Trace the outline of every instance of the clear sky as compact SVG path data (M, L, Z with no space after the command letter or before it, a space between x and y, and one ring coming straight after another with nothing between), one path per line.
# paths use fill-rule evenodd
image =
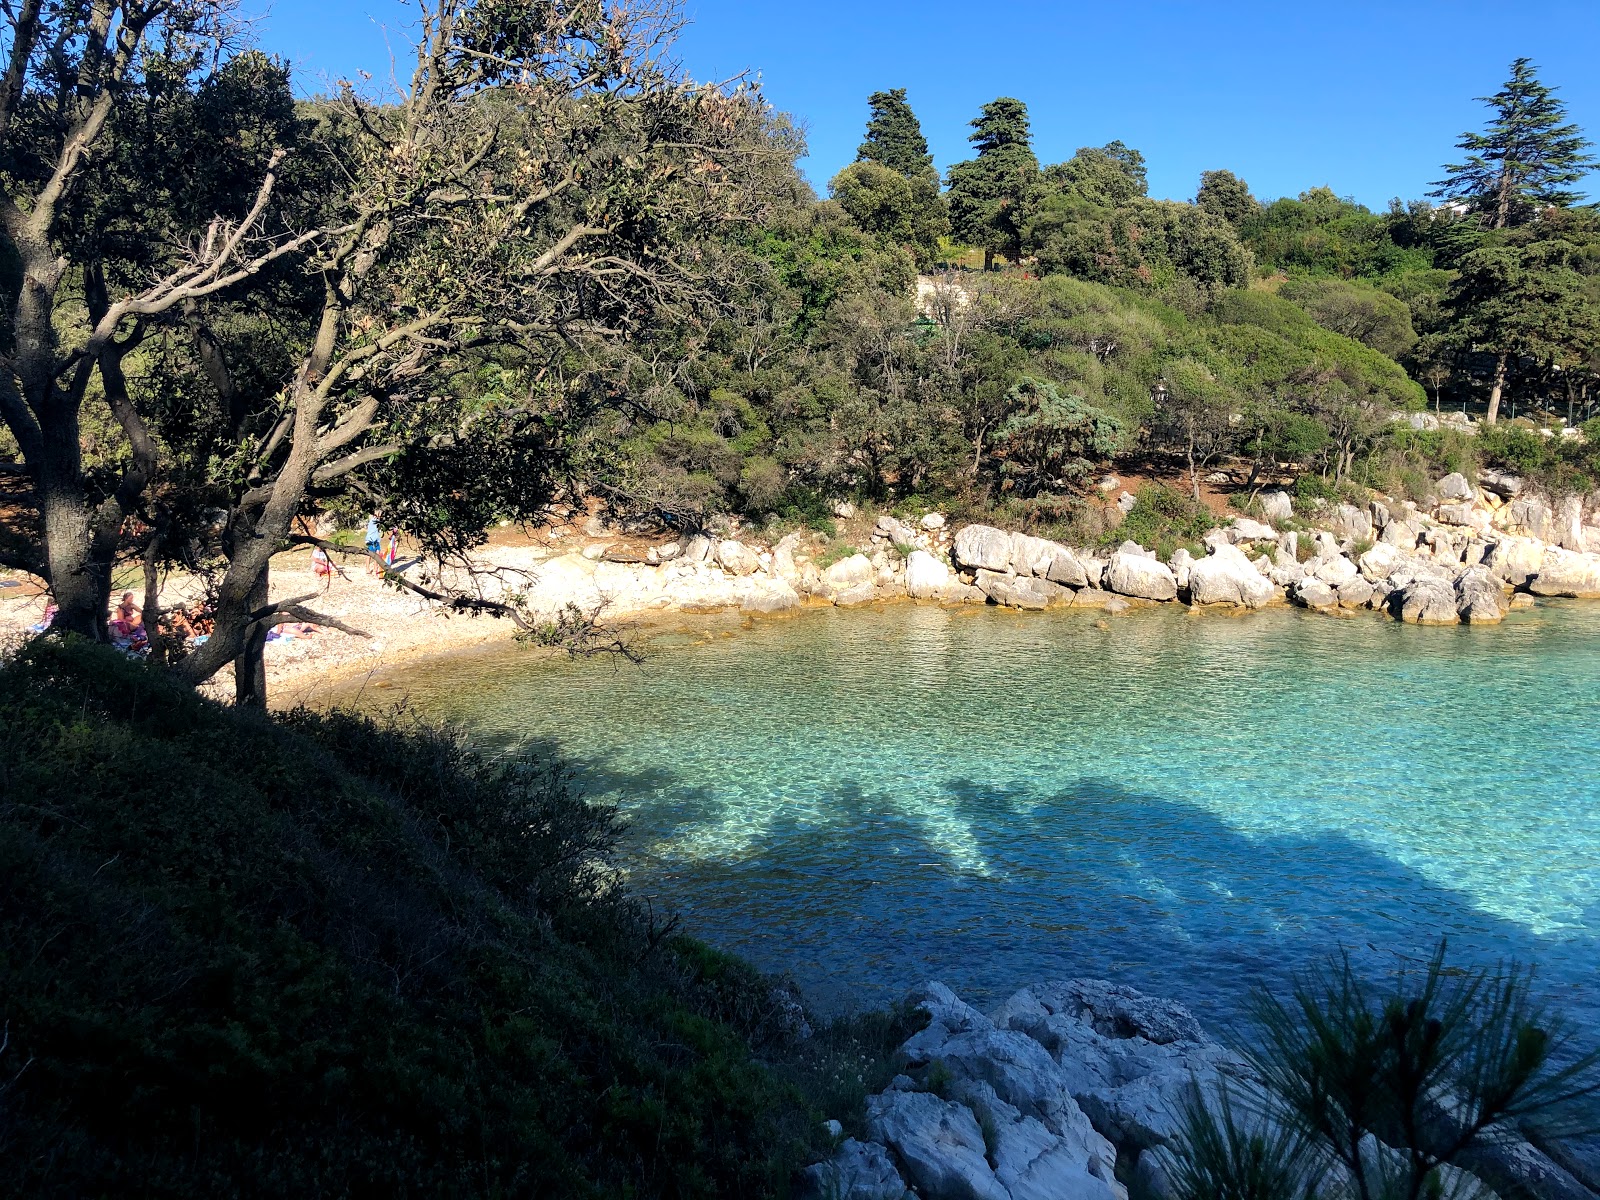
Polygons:
M1081 146L1121 139L1146 154L1152 196L1190 199L1202 170L1224 166L1242 175L1259 197L1270 198L1325 184L1372 207L1424 194L1464 129L1481 127L1486 109L1472 98L1497 90L1514 56L1533 57L1544 82L1558 87L1572 117L1600 141L1600 0L1358 0L1316 5L1289 0L1133 0L1063 3L954 0L683 0L690 21L680 47L686 68L701 79L758 71L772 103L803 121L811 154L801 165L818 190L856 154L871 90L905 86L940 168L968 156L967 125L982 103L1004 94L1028 104L1040 161L1059 161ZM412 10L397 0L273 0L244 0L265 13L257 27L264 48L286 56L300 69L303 89L358 69L388 73L383 27L399 48ZM1591 198L1600 198L1600 177L1590 178Z

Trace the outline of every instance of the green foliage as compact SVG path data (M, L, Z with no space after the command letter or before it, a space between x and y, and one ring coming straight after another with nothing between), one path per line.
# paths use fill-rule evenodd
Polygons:
M1025 498L1047 487L1071 489L1079 487L1088 475L1108 461L1123 446L1123 424L1114 416L1093 406L1079 396L1065 394L1055 385L1026 376L1008 391L1006 399L1015 411L993 434L997 455L1002 459L1002 472Z
M997 253L1014 262L1020 259L1025 202L1038 174L1038 163L1033 151L1026 106L1016 99L1003 97L984 105L968 139L978 151L975 158L949 167L947 197L953 234L985 251L986 268Z
M830 193L855 223L865 231L895 244L903 244L913 248L921 262L930 262L936 254L940 239L949 232L950 225L944 202L933 179L922 175L908 177L873 162L858 162L845 168L829 183Z
M938 181L931 154L919 123L907 100L906 88L871 93L868 99L870 114L864 141L858 149L857 161L877 164L908 179L926 179L936 187Z
M1360 342L1392 359L1398 359L1417 341L1408 307L1394 296L1369 285L1330 278L1293 279L1279 291L1279 295L1302 306L1318 324L1329 330Z
M1217 517L1185 491L1162 484L1145 484L1136 494L1134 503L1121 525L1102 535L1107 545L1130 539L1155 550L1165 559L1180 545L1193 545L1218 524Z
M1463 201L1493 229L1532 222L1542 207L1571 207L1583 197L1567 186L1581 181L1596 162L1587 152L1591 145L1575 124L1567 123L1565 107L1550 88L1540 83L1530 59L1521 56L1511 64L1511 77L1496 95L1479 98L1493 109L1494 118L1485 133L1464 132L1457 146L1468 154L1464 162L1446 166L1447 175L1431 195Z
M622 891L608 860L621 833L614 810L572 797L559 769L535 760L486 761L449 733L339 713L225 711L148 667L80 642L37 642L0 668L0 1008L8 1023L0 1129L12 1189L36 1196L155 1194L171 1196L365 1194L608 1196L783 1195L792 1169L822 1148L818 1112L805 1093L829 1080L831 1101L860 1103L855 1077L884 1079L894 1016L823 1031L809 1050L788 1040L793 1008L745 964L673 936Z
M1196 200L1198 206L1218 217L1237 229L1260 211L1260 205L1243 180L1227 169L1202 172Z
M1265 1109L1238 1121L1226 1096L1202 1098L1187 1113L1186 1130L1172 1159L1184 1198L1308 1196L1325 1178L1339 1180L1336 1194L1409 1200L1463 1194L1446 1183L1446 1169L1464 1160L1475 1147L1529 1133L1547 1144L1586 1130L1600 1085L1600 1053L1576 1047L1564 1022L1533 998L1531 973L1514 963L1489 969L1447 967L1443 942L1423 971L1404 971L1387 986L1377 987L1357 975L1347 956L1298 975L1288 1000L1257 992L1255 1039L1240 1048L1266 1089ZM1372 1147L1374 1137L1390 1149L1385 1153Z

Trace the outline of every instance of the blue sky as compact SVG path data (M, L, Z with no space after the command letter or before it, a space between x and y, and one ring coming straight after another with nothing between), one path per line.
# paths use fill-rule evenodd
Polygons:
M1545 82L1557 86L1573 117L1600 141L1600 0L1421 0L1313 5L1284 0L1123 0L1121 4L903 0L685 0L684 64L699 79L758 71L771 102L805 122L811 152L802 165L820 192L832 174L852 160L866 119L865 96L879 88L906 86L940 168L967 156L967 125L981 104L1001 94L1028 103L1040 160L1059 161L1080 147L1120 138L1146 154L1152 196L1192 198L1200 170L1225 166L1244 176L1259 197L1287 196L1324 183L1373 207L1424 194L1462 130L1481 126L1486 109L1472 98L1496 90L1516 55L1532 56ZM387 73L384 26L398 48L412 10L397 0L275 0L257 25L263 48L287 56L301 71L304 87L360 69ZM1600 198L1600 176L1588 186Z

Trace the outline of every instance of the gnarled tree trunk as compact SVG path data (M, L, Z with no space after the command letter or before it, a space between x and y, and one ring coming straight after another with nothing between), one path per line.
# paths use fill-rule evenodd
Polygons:
M1491 426L1497 423L1499 410L1505 387L1508 355L1502 352L1497 358L1495 374L1486 416L1486 423Z

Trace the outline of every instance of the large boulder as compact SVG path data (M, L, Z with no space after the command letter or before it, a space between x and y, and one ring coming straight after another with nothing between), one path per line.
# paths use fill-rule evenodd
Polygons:
M1467 569L1456 583L1459 616L1469 624L1497 623L1503 619L1507 610L1501 581L1482 566Z
M1544 543L1537 538L1511 535L1498 538L1489 550L1483 563L1498 577L1515 587L1522 586L1541 569L1546 551Z
M1506 499L1512 499L1518 496L1524 487L1524 480L1520 477L1498 470L1485 468L1478 472L1478 482L1481 488Z
M1434 625L1448 625L1460 623L1456 592L1449 582L1431 577L1412 580L1401 592L1398 602L1397 615L1405 623Z
M835 606L842 608L855 608L871 604L882 598L877 586L871 579L839 589L825 589L825 594L829 594Z
M976 573L975 585L997 604L1021 609L1042 610L1054 604L1070 604L1072 594L1069 589L1048 580L981 570Z
M1540 570L1528 583L1528 589L1536 595L1581 598L1600 598L1600 554L1578 553L1555 548L1546 551Z
M1324 581L1308 576L1295 585L1290 594L1295 602L1309 609L1326 609L1335 607L1338 603L1338 597L1334 588Z
M1549 505L1539 496L1519 496L1504 507L1498 515L1497 523L1510 532L1522 534L1543 541L1549 540L1554 526L1555 514Z
M1358 569L1362 576L1373 582L1387 577L1404 562L1405 555L1398 547L1386 542L1379 542L1360 555L1357 561Z
M1372 516L1368 511L1343 502L1335 508L1327 519L1330 529L1342 540L1355 542L1372 540L1374 529Z
M844 1141L829 1160L807 1168L802 1174L799 1193L803 1200L905 1200L910 1194L890 1154L883 1146L873 1142L862 1143L852 1138Z
M1359 575L1338 586L1336 590L1339 607L1349 609L1360 608L1369 604L1374 594L1373 584Z
M1409 521L1393 519L1384 526L1379 538L1380 543L1390 545L1406 552L1414 551L1418 543L1418 531Z
M722 568L730 574L740 576L752 574L759 567L759 560L756 554L740 542L733 540L725 540L716 545L716 560Z
M1292 520L1294 513L1292 497L1287 491L1280 489L1263 490L1259 496L1259 502L1262 513L1268 521L1276 525Z
M906 564L906 584L908 595L915 599L939 599L954 580L954 574L947 565L927 552L919 549L912 552Z
M798 607L801 602L799 594L791 584L782 578L771 578L759 577L749 582L756 584L745 596L741 604L742 611L761 614L773 614L790 611Z
M1262 607L1276 597L1277 591L1272 581L1263 577L1245 554L1234 545L1212 545L1210 555L1188 566L1188 586L1193 604L1230 604L1256 608Z
M1317 562L1313 565L1308 564L1308 570L1314 577L1335 588L1355 578L1359 573L1357 566L1341 554L1335 554Z
M1471 500L1475 498L1475 491L1471 483L1460 472L1452 472L1437 482L1434 490L1441 500L1452 501Z
M991 526L970 524L958 531L954 540L953 554L957 565L970 570L983 569L994 571L1010 570L1013 544L1011 534Z
M1173 600L1177 595L1176 579L1171 570L1164 564L1140 554L1120 550L1111 556L1107 581L1111 590L1121 595L1160 601Z
M865 554L857 553L831 564L822 573L824 583L830 587L842 590L863 583L873 581L876 575L876 570L871 560Z
M1247 518L1239 518L1228 528L1227 533L1229 540L1235 543L1261 541L1274 541L1277 537L1277 531L1269 525Z
M1578 495L1569 495L1562 498L1556 509L1551 540L1563 549L1576 552L1584 552L1585 540L1583 529L1583 498Z
M871 1138L893 1150L911 1182L924 1196L960 1200L1011 1200L1010 1193L995 1177L988 1160L984 1135L976 1117L968 1107L926 1092L892 1090L867 1098L866 1125Z
M1082 588L1090 585L1090 570L1076 554L1064 547L1052 544L1054 548L1043 576L1052 582L1074 588ZM1098 566L1097 564L1095 578L1098 579Z

